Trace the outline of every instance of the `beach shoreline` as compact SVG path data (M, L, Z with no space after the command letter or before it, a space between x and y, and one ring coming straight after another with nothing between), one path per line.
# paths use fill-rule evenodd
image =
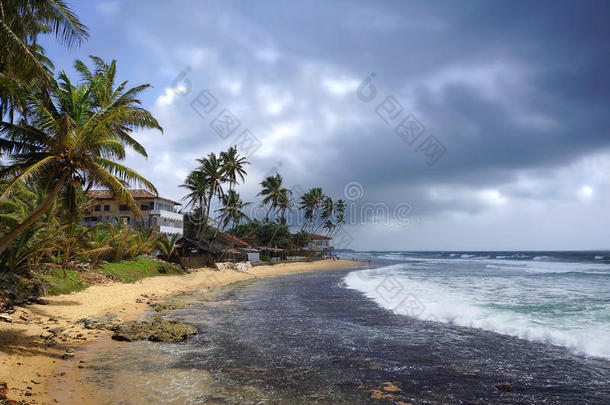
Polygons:
M92 286L82 291L65 295L46 297L47 305L36 304L17 308L12 323L0 323L0 382L8 383L8 398L35 404L57 403L49 396L48 383L57 368L67 361L78 361L78 355L68 360L61 358L66 351L110 335L109 331L85 329L83 323L76 323L80 319L112 312L116 314L124 321L133 320L150 309L147 298L159 298L179 292L216 287L238 281L312 271L337 270L363 266L360 262L346 260L324 261L287 263L254 267L246 272L230 270L220 271L207 268L196 270L189 274L146 278L134 283L110 283ZM69 380L71 375L64 375L64 379Z

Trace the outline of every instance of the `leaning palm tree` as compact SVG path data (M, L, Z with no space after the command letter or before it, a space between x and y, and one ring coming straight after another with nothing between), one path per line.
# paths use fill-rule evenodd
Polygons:
M150 85L142 85L126 90L125 82L113 89L111 77L104 78L102 71L93 79L77 86L73 85L63 70L59 76L59 82L54 82L51 89L52 101L46 105L35 95L29 98L30 123L21 120L18 124L0 122L0 151L10 155L10 163L0 171L0 178L9 178L9 183L0 199L8 198L17 183L28 181L38 181L49 193L39 206L24 220L0 238L0 254L8 247L13 239L30 226L51 208L62 189L67 185L97 185L109 188L119 200L129 205L139 215L139 208L126 188L127 183L135 183L156 193L154 185L135 171L117 162L126 157L126 146L132 147L137 152L146 156L144 149L132 138L131 133L138 128L154 128L163 131L159 124L149 112L141 107L137 95ZM96 93L103 84L106 88L107 100L98 106L100 98Z
M224 171L229 182L229 190L233 189L232 188L233 184L237 184L239 178L243 182L247 173L244 168L245 165L250 164L245 157L239 155L236 147L232 146L225 152L221 152L220 157Z
M320 187L314 187L301 196L300 207L304 212L304 220L302 228L302 231L310 227L308 233L312 233L313 230L319 222L320 211L325 200L325 196Z
M336 215L333 228L329 236L332 237L338 233L341 227L345 222L345 202L340 199L336 201L335 207L335 211Z
M263 221L267 223L271 210L276 209L282 200L289 198L292 193L290 190L283 186L283 178L278 172L275 175L266 177L261 183L262 189L258 194L258 196L264 196L262 203L264 205L269 205Z

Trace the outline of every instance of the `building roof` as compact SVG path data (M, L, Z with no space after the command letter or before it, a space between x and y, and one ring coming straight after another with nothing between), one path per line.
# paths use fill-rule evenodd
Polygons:
M134 199L144 199L157 198L165 200L175 204L176 205L182 205L179 203L174 201L157 195L147 190L141 189L130 189L129 192ZM89 190L86 195L91 198L100 200L109 199L109 200L114 199L114 193L110 190L103 189L105 190Z
M216 236L216 240L221 241L227 244L232 244L236 247L244 247L249 246L249 244L238 238L232 235L227 234L223 233L218 233Z
M310 240L332 240L332 238L327 236L316 234L310 234L308 235Z

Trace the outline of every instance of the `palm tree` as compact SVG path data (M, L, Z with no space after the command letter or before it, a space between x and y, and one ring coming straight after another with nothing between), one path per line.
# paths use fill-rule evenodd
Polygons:
M161 251L162 255L165 260L170 261L177 255L176 251L177 247L176 243L180 236L179 234L173 234L169 236L164 234L157 238L156 243L156 247Z
M283 177L277 172L274 176L269 176L261 182L262 190L256 195L260 196L264 196L262 203L263 205L270 204L264 218L263 222L267 222L270 214L271 210L277 208L283 199L289 199L292 193L289 189L283 187Z
M36 94L28 99L29 123L22 119L18 124L0 122L0 151L10 155L10 164L0 171L0 178L10 178L10 182L0 199L8 198L17 183L29 180L36 180L45 187L48 193L45 199L28 217L0 239L0 253L7 249L13 239L30 226L51 208L62 188L69 184L90 186L94 184L108 187L118 199L129 205L139 215L139 208L126 188L127 182L134 182L156 193L153 184L133 170L117 162L126 158L126 145L146 157L145 149L131 137L132 130L143 128L163 129L149 112L141 107L137 95L150 85L142 85L126 90L126 83L113 87L114 73L99 66L92 78L75 87L63 71L59 74L59 82L54 82L51 88L52 101L46 106Z
M37 43L39 34L52 33L65 45L69 46L82 43L88 36L87 28L78 18L64 1L58 0L2 0L0 4L0 117L7 113L12 124L15 109L23 110L28 88L39 85L46 87L52 83L51 62L44 54L44 49Z
M325 199L325 195L323 193L321 188L315 187L310 190L301 196L300 208L304 210L304 221L302 230L306 230L308 225L312 228L307 233L311 233L318 223L321 206Z
M189 174L185 180L185 183L180 186L190 191L182 200L187 200L187 205L190 206L193 211L199 211L200 215L203 215L209 203L208 200L208 190L209 184L208 180L201 171L195 170ZM198 221L196 238L200 238L204 221L203 222L201 217Z
M197 159L200 164L199 168L197 169L207 184L208 190L206 213L204 222L206 225L209 221L212 198L215 196L222 200L224 195L224 191L222 187L222 184L229 181L222 164L222 161L217 157L215 153L209 153L207 158Z
M245 179L245 175L248 173L244 170L244 165L250 164L245 157L239 155L236 147L232 146L225 152L220 152L220 158L224 171L229 182L229 190L231 190L233 185L237 183L237 178L239 177L243 183Z
M293 202L289 196L292 192L288 189L287 192L282 196L278 202L277 207L276 207L280 215L276 228L275 228L269 243L269 246L272 247L273 246L273 242L278 231L281 226L285 226L287 222L285 214L287 210L291 209Z
M342 199L338 199L335 205L335 210L336 216L334 225L330 235L331 237L337 234L341 227L345 222L345 203Z
M231 228L232 242L231 250L234 246L235 235L234 237L236 227L242 219L247 218L247 215L242 211L245 207L251 204L250 202L243 202L239 194L234 190L229 190L229 192L223 196L222 201L223 206L219 209L222 225L225 228L230 222L232 226Z
M298 206L304 211L303 216L303 224L297 238L297 246L299 246L300 235L304 232L307 234L305 243L307 244L309 240L309 236L319 221L319 215L322 204L325 198L325 196L320 187L311 188L311 189L302 195ZM312 227L308 230L308 226Z

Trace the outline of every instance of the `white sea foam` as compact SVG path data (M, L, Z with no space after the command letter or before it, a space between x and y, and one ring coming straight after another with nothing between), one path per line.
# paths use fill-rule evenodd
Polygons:
M489 278L479 275L466 275L453 279L437 275L428 277L412 270L408 264L398 264L378 269L349 272L344 281L347 287L360 291L379 305L398 314L413 316L420 319L437 321L486 330L534 341L564 346L579 354L610 358L610 300L591 306L586 306L577 311L579 307L575 305L569 306L570 298L575 295L581 299L588 294L596 294L580 289L577 285L570 288L542 283L535 276L528 281L526 271L523 276ZM562 308L564 301L568 303L563 313ZM547 306L554 308L544 313ZM496 272L495 268L486 271ZM455 273L456 268L448 271Z

